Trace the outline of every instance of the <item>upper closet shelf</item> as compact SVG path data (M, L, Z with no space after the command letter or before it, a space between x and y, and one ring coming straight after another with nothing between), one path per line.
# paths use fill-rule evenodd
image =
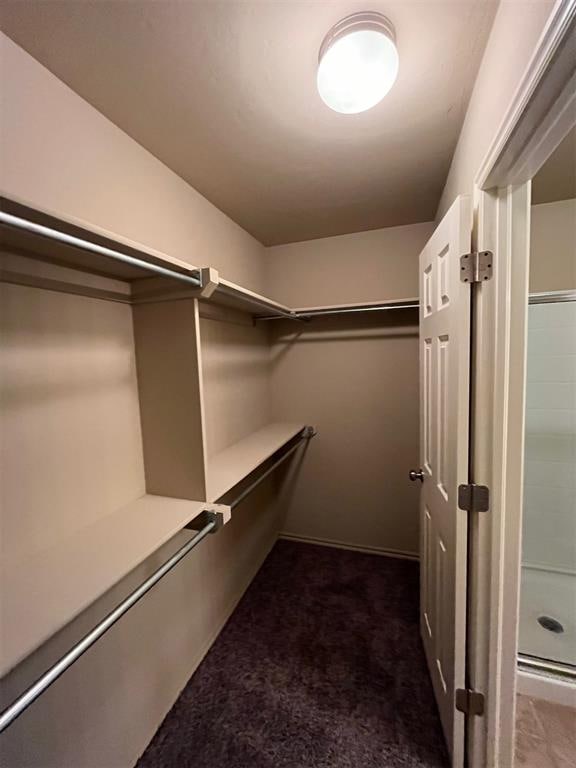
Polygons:
M280 449L294 438L302 433L306 425L285 423L274 423L259 430L221 452L208 459L208 501L216 501L245 478Z
M207 503L150 495L144 495L126 506L76 532L49 548L17 561L4 557L2 564L2 613L0 649L0 677L63 627L173 537L207 508ZM227 520L230 516L227 507L219 507Z
M408 298L404 299L386 300L377 302L344 304L308 307L292 310L292 318L305 321L311 320L317 317L370 312L380 312L394 310L419 309L419 298ZM263 320L273 320L279 318L272 316L265 316L258 319Z
M212 268L198 268L160 252L70 219L64 219L0 196L0 223L3 249L5 254L0 276L3 281L131 304L161 301L192 297L247 312L258 320L290 319L302 322L321 316L418 308L417 298L355 304L332 305L293 309L224 279ZM38 262L48 262L57 267L57 274L48 274L40 266L30 270L29 259ZM105 286L95 285L91 274L113 280Z
M220 277L215 289L210 298L220 304L245 311L247 310L258 317L268 315L278 319L295 319L295 312L288 307L239 286Z
M16 262L5 259L0 276L5 282L9 282L127 303L135 303L193 297L246 311L255 316L266 315L289 318L294 314L288 307L219 277L216 270L209 268L201 269L157 251L151 250L129 240L121 238L71 219L64 219L0 196L0 225L4 252L68 268L64 273L48 276L40 269L30 270L22 259ZM83 276L86 272L114 280L115 284L97 287ZM119 285L117 281L127 282L129 286Z

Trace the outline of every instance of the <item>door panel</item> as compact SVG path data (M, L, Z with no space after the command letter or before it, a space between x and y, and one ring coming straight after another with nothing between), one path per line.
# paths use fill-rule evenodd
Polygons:
M454 767L462 766L464 755L464 715L455 710L455 691L465 684L465 655L467 516L457 506L458 484L467 482L468 470L469 359L470 347L470 285L460 281L460 256L470 251L471 213L469 199L463 196L457 199L435 231L420 256L420 294L422 298L420 316L421 430L421 465L424 471L421 498L421 631L444 732Z

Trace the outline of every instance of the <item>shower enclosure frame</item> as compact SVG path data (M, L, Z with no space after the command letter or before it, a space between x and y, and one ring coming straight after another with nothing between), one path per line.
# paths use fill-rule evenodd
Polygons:
M519 671L530 674L541 674L563 681L576 683L576 666L558 661L524 653L519 650L517 657ZM537 292L528 294L528 306L534 305L576 302L576 289L565 290Z

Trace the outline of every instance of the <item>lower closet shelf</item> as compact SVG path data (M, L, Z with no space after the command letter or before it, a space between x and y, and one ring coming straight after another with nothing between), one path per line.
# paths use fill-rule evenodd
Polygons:
M305 429L305 424L279 423L273 423L255 432L221 452L210 458L208 462L208 501L216 501L280 449Z
M2 608L0 643L0 677L69 622L169 540L206 508L207 503L152 495L146 495L76 532L49 548L31 555L27 558L11 562L6 557L2 564L0 601Z

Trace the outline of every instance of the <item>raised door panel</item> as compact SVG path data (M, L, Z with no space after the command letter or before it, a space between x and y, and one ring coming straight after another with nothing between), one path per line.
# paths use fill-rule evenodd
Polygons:
M446 739L454 766L464 765L464 716L455 710L455 690L464 686L466 598L466 516L457 508L457 485L466 481L468 458L469 366L470 330L470 287L460 281L460 256L470 250L470 206L467 198L459 198L439 225L420 256L420 294L422 298L420 318L421 440L421 464L424 474L421 499L421 632Z

